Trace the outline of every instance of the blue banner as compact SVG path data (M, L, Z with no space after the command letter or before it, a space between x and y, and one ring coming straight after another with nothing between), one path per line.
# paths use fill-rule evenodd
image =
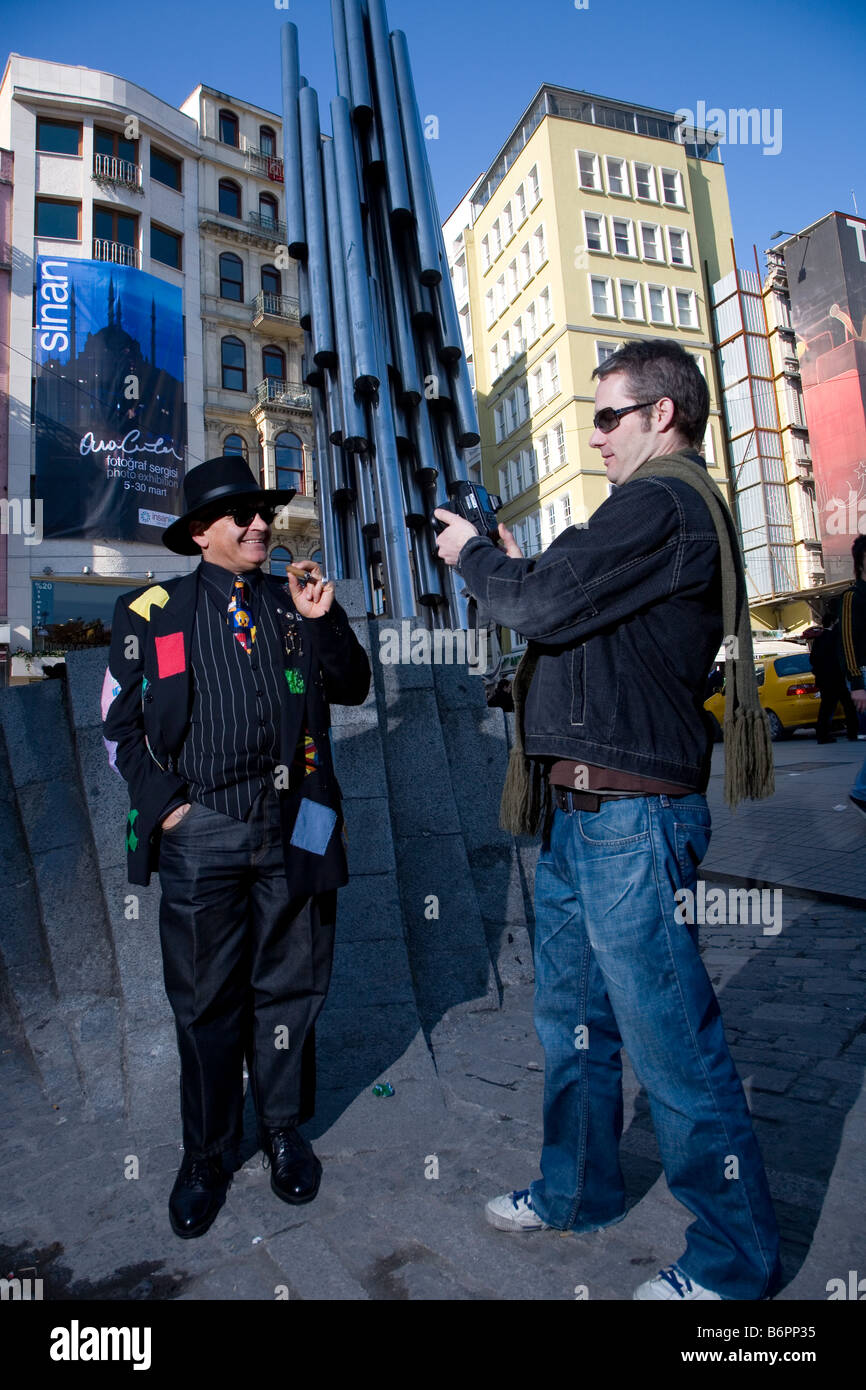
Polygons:
M37 261L35 431L37 496L43 501L43 535L52 537L157 543L163 531L181 511L180 486L184 471L185 438L182 291L134 268L101 262L42 256Z

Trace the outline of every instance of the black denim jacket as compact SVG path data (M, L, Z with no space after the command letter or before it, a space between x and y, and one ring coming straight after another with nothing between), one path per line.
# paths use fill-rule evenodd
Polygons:
M540 656L525 708L524 748L529 757L570 759L674 782L693 792L706 790L712 740L703 706L706 679L723 637L719 546L710 513L695 489L677 479L635 478L613 492L584 527L569 527L541 556L514 561L484 537L471 538L461 550L458 567L470 591L488 606L493 619L525 636Z

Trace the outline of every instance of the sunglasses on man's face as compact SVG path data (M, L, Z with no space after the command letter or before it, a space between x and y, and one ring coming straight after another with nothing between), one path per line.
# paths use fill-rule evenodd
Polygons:
M612 432L619 424L622 417L629 413L657 403L655 400L619 408L606 407L595 413L593 420L594 428L606 434Z
M244 505L239 505L226 510L223 515L231 516L236 526L243 528L247 528L258 515L268 527L272 524L276 513L279 508L272 504L251 503Z

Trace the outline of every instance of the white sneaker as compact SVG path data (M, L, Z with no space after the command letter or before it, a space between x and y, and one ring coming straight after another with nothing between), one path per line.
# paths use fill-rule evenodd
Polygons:
M485 1213L487 1221L497 1229L509 1232L520 1232L544 1229L550 1229L533 1210L529 1188L505 1194L492 1199L486 1204Z
M660 1271L656 1277L640 1285L633 1294L634 1300L707 1300L722 1301L720 1295L689 1279L677 1266L673 1265Z

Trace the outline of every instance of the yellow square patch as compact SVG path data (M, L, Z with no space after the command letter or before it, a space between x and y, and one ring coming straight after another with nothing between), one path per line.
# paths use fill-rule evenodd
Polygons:
M130 610L148 621L150 620L152 606L164 607L168 601L170 596L168 592L160 585L154 585L149 588L129 605Z

